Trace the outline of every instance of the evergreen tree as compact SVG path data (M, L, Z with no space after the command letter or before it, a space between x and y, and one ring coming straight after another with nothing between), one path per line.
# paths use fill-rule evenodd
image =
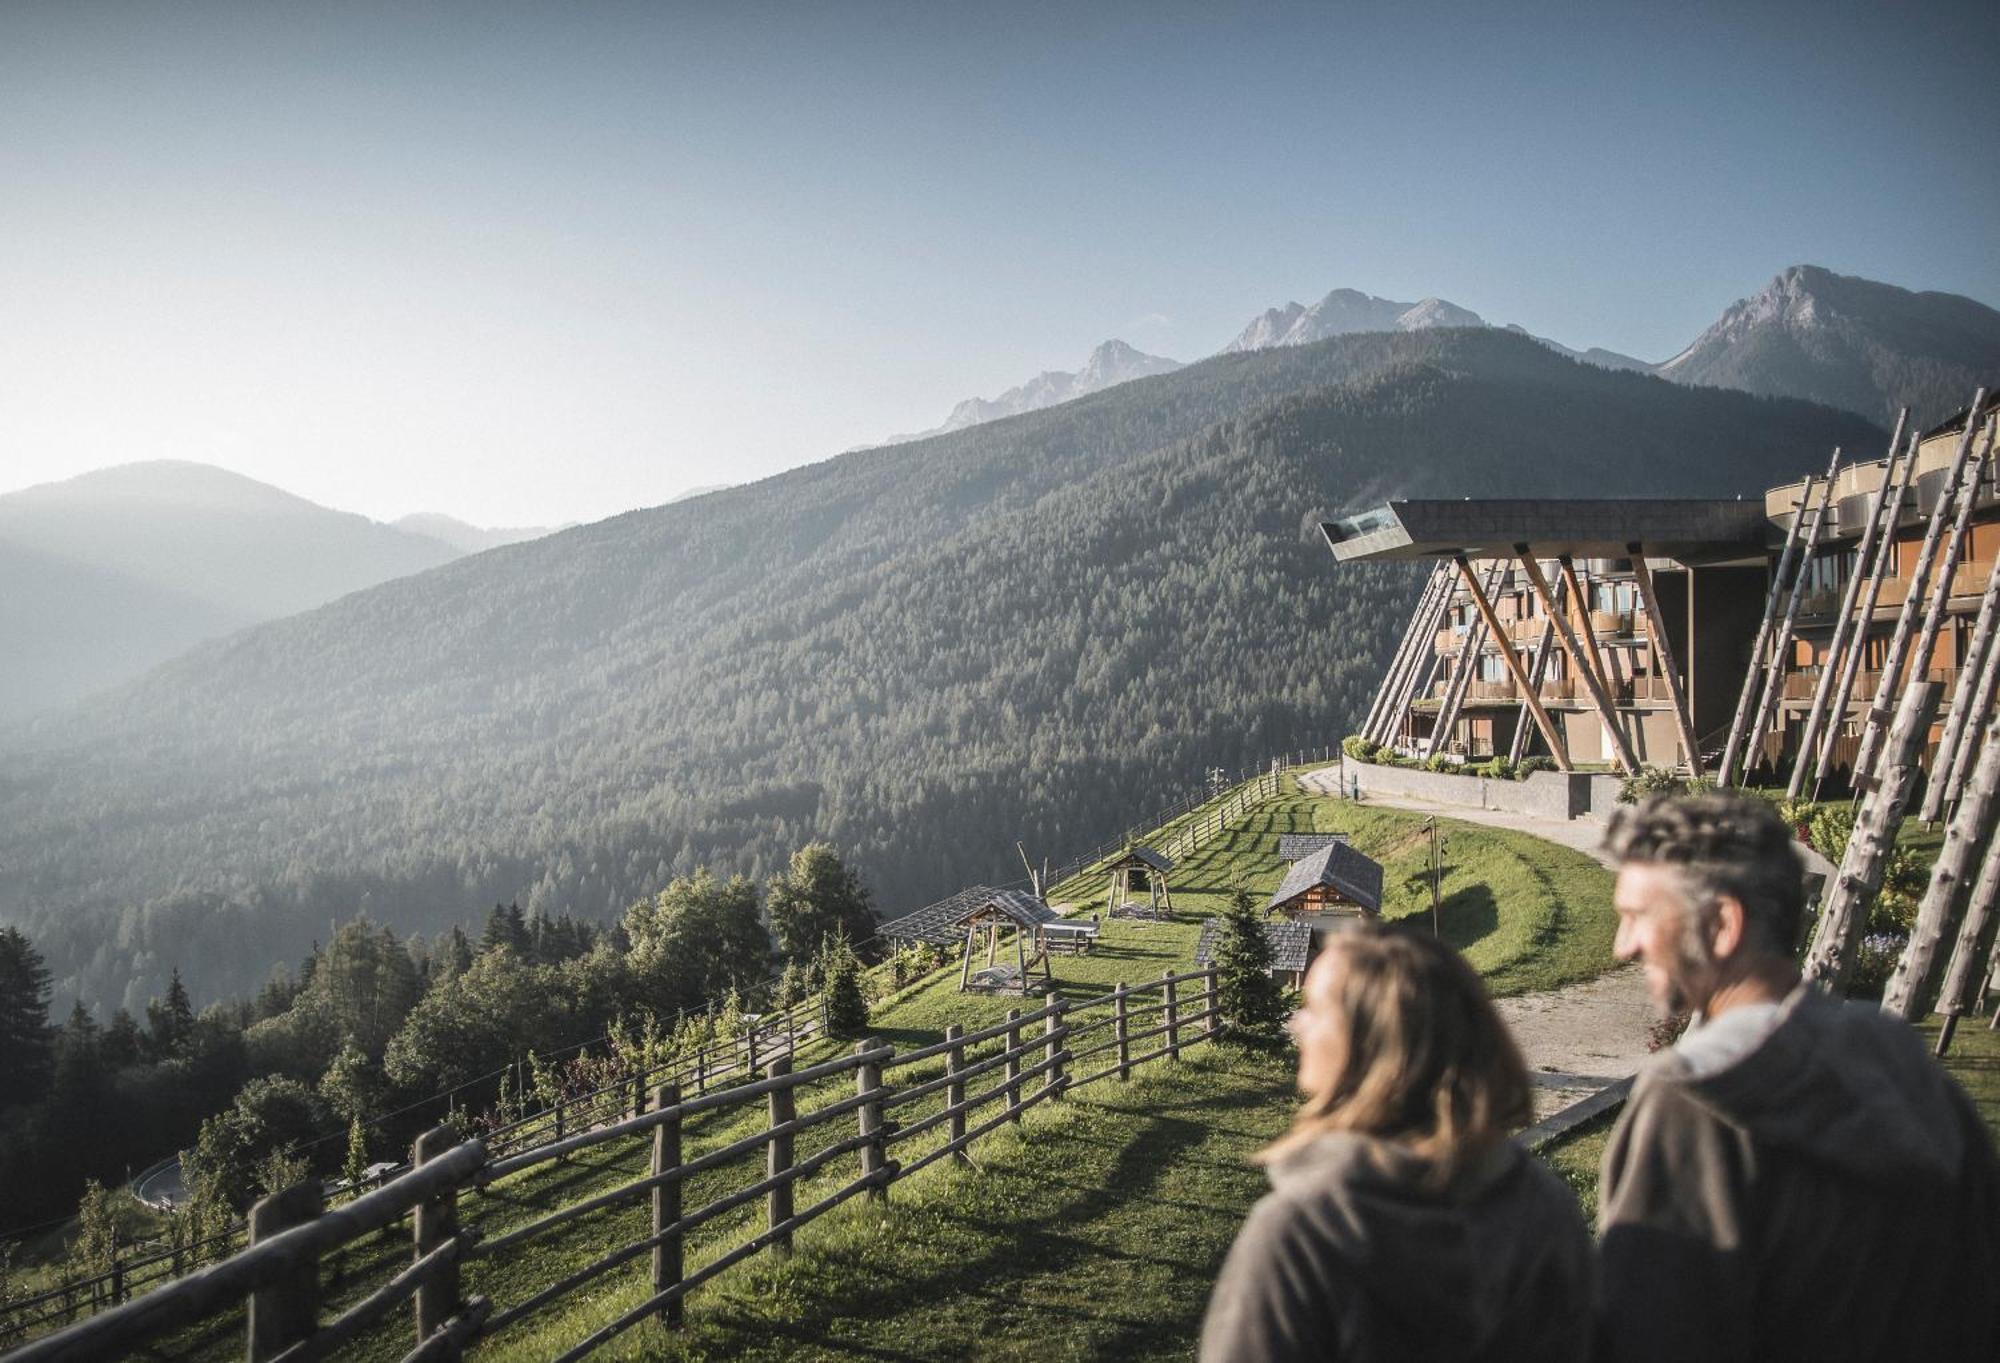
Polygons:
M461 926L454 924L436 952L436 976L440 979L449 979L461 974L471 966L474 953L469 940Z
M817 841L795 851L786 872L770 880L766 902L772 930L786 959L796 961L810 959L830 936L843 935L851 942L867 943L876 933L877 921L868 892L854 872L844 864L831 844Z
M120 1007L103 1034L100 1051L105 1065L114 1070L138 1063L142 1059L143 1039L139 1026L129 1010Z
M507 905L497 904L488 916L483 932L479 949L482 953L504 945L524 957L531 956L533 945L532 934L518 902Z
M859 1038L865 1031L869 1022L868 1005L862 989L860 963L843 935L825 939L817 969L823 984L827 1031L832 1036L847 1039Z
M367 1133L360 1116L356 1115L350 1121L342 1170L342 1176L346 1183L349 1197L357 1196L368 1164Z
M1250 890L1239 887L1232 895L1223 919L1216 949L1218 1007L1231 1034L1241 1039L1268 1042L1280 1038L1286 1011L1277 985L1271 974L1272 956L1269 942Z
M0 1074L8 1077L0 1087L0 1108L33 1099L45 1090L52 1068L52 1034L49 1024L50 976L42 958L25 933L14 927L0 929Z
M147 1008L148 1026L147 1049L153 1058L160 1060L182 1058L188 1053L194 1032L194 1014L188 993L175 966L172 972L166 998L150 1001Z

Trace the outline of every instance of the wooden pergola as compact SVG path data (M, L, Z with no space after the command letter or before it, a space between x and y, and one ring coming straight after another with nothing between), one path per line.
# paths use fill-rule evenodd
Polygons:
M959 992L977 989L988 992L1019 992L1025 995L1031 967L1041 964L1045 983L1054 983L1044 927L1059 917L1044 900L1022 891L1002 890L991 892L957 917L954 925L964 929L964 955ZM1016 968L1011 972L997 961L1002 932L1012 930L1016 949ZM981 972L983 983L974 977L973 963L982 931L986 940L986 969Z
M1158 918L1170 915L1173 911L1167 876L1175 863L1150 847L1134 845L1107 866L1109 878L1107 912L1115 916L1130 903L1136 877L1142 877L1150 894L1151 916Z

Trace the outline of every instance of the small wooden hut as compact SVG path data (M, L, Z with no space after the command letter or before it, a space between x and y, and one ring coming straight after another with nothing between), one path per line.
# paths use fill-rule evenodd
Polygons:
M1167 877L1174 863L1162 854L1146 846L1132 846L1108 865L1109 885L1107 912L1112 916L1168 918L1173 911ZM1151 903L1133 898L1138 893L1149 894Z
M1343 841L1332 842L1291 864L1266 910L1312 926L1317 936L1358 918L1379 916L1383 881L1382 866Z
M1060 916L1037 896L1017 890L994 890L976 900L956 918L955 925L964 931L965 958L961 974L960 992L1026 993L1030 969L1041 964L1045 984L1054 982L1044 928ZM1011 966L998 962L1001 936L1011 930L1016 950L1016 962ZM986 966L975 974L974 958L982 931L986 939Z

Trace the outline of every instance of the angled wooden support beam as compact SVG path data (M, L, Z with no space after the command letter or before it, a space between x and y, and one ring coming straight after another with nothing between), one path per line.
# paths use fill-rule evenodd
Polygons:
M1759 700L1744 741L1744 773L1752 768L1765 736L1774 724L1782 695L1787 656L1791 649L1808 576L1832 510L1833 494L1842 452L1836 447L1827 467L1820 501L1803 512L1810 520L1781 622L1773 635Z
M1785 541L1767 591L1764 612L1753 642L1717 778L1718 785L1727 787L1734 783L1736 764L1743 751L1744 740L1758 693L1769 641L1800 538L1806 506L1810 503L1814 481L1808 476L1788 527Z
M1411 665L1420 639L1420 630L1438 593L1449 580L1449 568L1440 562L1434 566L1414 607L1403 637L1389 664L1365 722L1358 732L1366 736L1372 736L1407 667Z
M1687 699L1657 596L1654 580L1641 544L1632 543L1627 546L1642 605L1647 617L1654 650L1656 669L1666 679L1676 725L1691 777L1698 780L1704 775Z
M1808 770L1822 766L1817 757L1820 736L1828 727L1829 704L1841 665L1842 655L1850 630L1855 628L1855 609L1874 554L1874 546L1888 500L1896 467L1896 455L1910 410L1905 406L1900 412L1883 466L1882 479L1856 551L1855 567L1846 584L1811 701L1787 788L1787 799L1797 799ZM1866 638L1866 619L1858 626L1858 637Z
M1582 587L1571 556L1564 553L1556 559L1561 577L1569 592L1568 613L1563 618L1572 622L1581 636L1587 643L1591 665L1599 681L1608 693L1612 685L1613 679L1598 644L1590 617L1590 601Z
M1550 659L1555 648L1553 622L1545 621L1536 646L1529 672L1530 685L1538 692L1544 681ZM1525 755L1528 734L1531 728L1524 700L1519 713L1508 756L1510 762L1519 763ZM1562 606L1568 583L1559 581L1557 585L1558 604Z
M1979 677L1971 693L1962 697L1963 711L1966 721L1962 739L1951 770L1942 774L1946 807L1954 807L1962 797L1973 761L1972 753L1982 725L1991 726L1995 721L1996 704L2000 704L2000 631L1988 639L1988 646L1977 664ZM1939 782L1941 767L1934 763L1932 781ZM1994 591L1993 581L1989 580L1989 595ZM1968 668L1974 665L1968 660Z
M1435 720L1430 738L1425 750L1426 758L1436 755L1455 725L1467 696L1479 655L1489 634L1487 622L1483 616L1467 632L1459 654L1459 664ZM1500 579L1502 568L1496 564L1488 568L1485 590L1490 594ZM1507 642L1503 637L1500 641L1504 647Z
M1574 670L1585 683L1593 704L1613 744L1619 763L1628 774L1637 774L1640 765L1609 696L1570 624L1556 604L1548 583L1528 545L1520 544L1515 547L1526 576L1542 607L1554 625Z
M1920 818L1931 823L1942 818L1947 804L1955 801L1961 792L1981 727L1992 723L1991 697L1982 705L1977 698L1984 692L1996 625L2000 617L2000 559L1996 559L1996 568L1990 570L1976 621L1952 691L1952 708L1934 758Z
M1465 555L1459 554L1454 559L1460 576L1471 595L1476 608L1490 629L1502 639L1501 655L1544 739L1561 770L1566 772L1573 769L1566 747L1541 701L1529 684L1525 669L1511 643L1506 640L1493 611Z
M1958 1016L1979 1011L1981 975L2000 973L2000 939L1990 936L2000 892L2000 846L1989 845L1984 851L1983 860L1960 926L1936 1010L1944 1019L1936 1049L1940 1058L1947 1052ZM1993 953L1989 968L1981 970L1987 952Z
M1884 707L1888 698L1897 693L1920 611L1927 605L1932 571L1948 520L1954 524L1979 422L1975 418L1984 406L1987 389L1978 390L1948 474L1928 522L1909 585L1898 616L1878 685L1875 703L1870 707L1856 762L1856 772L1868 771L1884 738L1892 713ZM1929 640L1917 656L1917 667L1927 672ZM1945 568L1943 576L1948 584L1951 568ZM1912 672L1914 681L1924 679Z
M1452 585L1448 580L1432 605L1432 610L1419 631L1420 644L1391 707L1385 711L1376 741L1385 745L1392 742L1399 728L1405 723L1414 703L1430 685L1440 666L1441 657L1435 645L1435 636L1441 629L1450 607L1453 594Z
M1910 434L1893 495L1876 509L1881 520L1881 531L1855 616L1854 642L1841 663L1839 680L1829 707L1829 716L1817 756L1813 799L1817 799L1832 761L1833 749L1848 718L1848 709L1859 672L1866 658L1868 639L1882 586L1895 553L1896 533L1908 497L1917 461L1919 436Z

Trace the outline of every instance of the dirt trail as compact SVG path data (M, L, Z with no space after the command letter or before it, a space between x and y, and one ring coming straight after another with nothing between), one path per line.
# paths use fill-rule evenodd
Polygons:
M1497 1007L1514 1033L1536 1084L1536 1116L1545 1116L1633 1073L1647 1056L1647 1034L1651 1011L1640 970L1628 965L1584 983L1561 989L1497 1000ZM1385 795L1369 795L1365 803L1518 831L1586 853L1610 868L1615 865L1600 846L1604 825L1588 819L1566 821ZM1301 785L1319 794L1338 795L1338 767L1303 775Z

